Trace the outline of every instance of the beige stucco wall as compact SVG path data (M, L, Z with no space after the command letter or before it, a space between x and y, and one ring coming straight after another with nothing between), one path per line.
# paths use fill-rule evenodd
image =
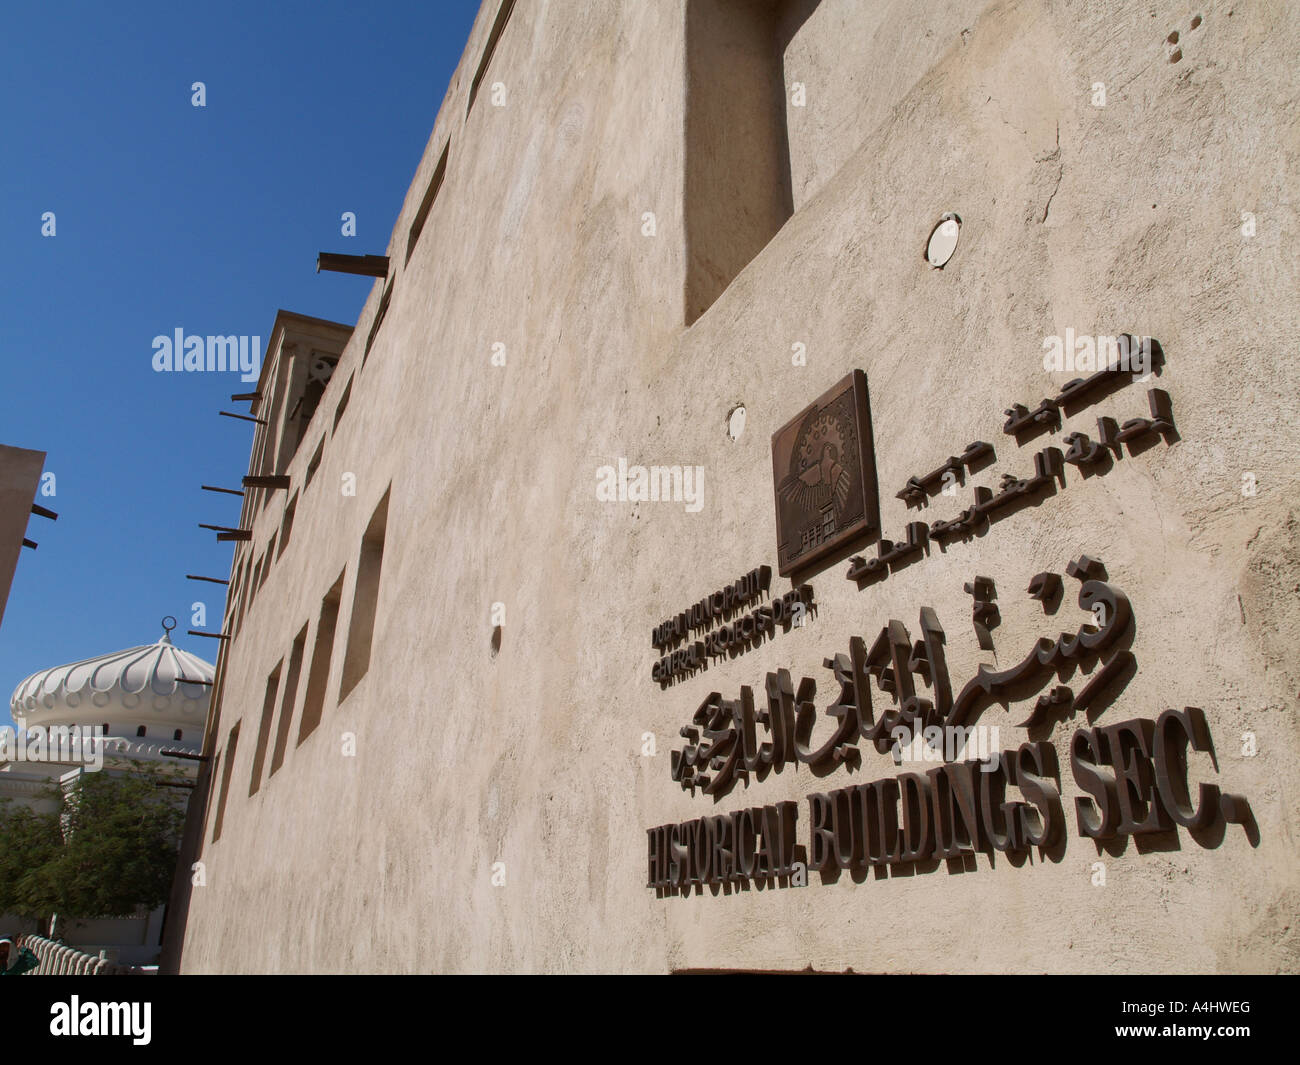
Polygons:
M483 81L506 84L506 106L465 99L496 5L482 11L387 249L395 275L391 306L310 489L299 498L292 541L247 612L227 657L214 747L243 722L221 840L205 829L205 885L192 892L183 971L666 970L691 967L822 968L888 971L1294 971L1297 861L1298 507L1295 214L1298 11L1287 3L937 3L924 67L896 77L900 41L860 4L825 1L804 26L861 24L851 79L824 39L801 52L809 105L787 113L815 192L701 318L683 328L684 9L682 3L519 2ZM779 667L817 680L821 705L835 693L823 659L933 605L944 625L955 684L994 656L977 648L963 582L993 576L1003 621L993 634L1001 667L1079 620L1070 579L1061 613L1048 619L1024 593L1031 576L1086 553L1101 558L1134 605L1138 672L1098 725L1189 705L1205 708L1219 763L1194 754L1191 775L1249 798L1260 833L1257 847L1237 824L1205 848L1180 829L1174 848L1102 854L1075 830L1068 722L1055 729L1069 833L1063 857L1020 865L981 854L972 869L795 888L661 899L645 887L647 827L793 798L807 839L807 794L899 773L888 757L867 750L861 772L817 777L792 765L715 803L671 781L668 752L709 690L731 697ZM862 591L838 561L811 575L819 608L808 624L662 692L651 680L650 628L758 564L775 565L770 434L854 366L868 373L884 534L894 540L915 517L893 493L975 439L995 443L999 461L918 516L948 519L1003 473L1028 474L1033 452L1108 413L1121 421L1146 414L1145 386L1130 386L1023 448L1001 433L1003 408L1052 394L1071 376L1042 370L1043 337L1071 329L1091 335L1130 331L1158 338L1179 435L1086 481L1070 466L1064 490ZM246 794L267 677L310 619L340 572L346 572L322 726L295 746L308 665L304 663L286 764L250 799ZM361 534L391 483L387 540L370 672L336 705ZM624 457L631 464L700 464L706 505L598 502L595 471ZM818 100L849 85L876 118L848 151ZM360 358L383 283L377 283L316 417L325 425ZM945 210L964 220L956 257L940 272L923 263L924 241ZM447 177L408 264L406 232L449 135ZM984 713L1010 748L1032 703ZM278 528L285 492L254 523L253 556ZM743 436L729 440L725 415L739 402L748 410ZM506 608L500 652L492 655L493 603ZM297 491L311 447L289 466ZM1093 82L1106 84L1106 106L1091 105Z
M11 585L20 557L32 506L39 486L46 453L0 444L0 621L2 621Z

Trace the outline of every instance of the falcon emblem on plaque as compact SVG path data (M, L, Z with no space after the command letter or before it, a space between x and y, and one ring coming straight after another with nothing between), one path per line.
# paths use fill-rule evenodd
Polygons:
M879 506L866 374L856 369L772 435L772 452L778 547L778 572L784 577L801 570L853 541L874 537L879 534Z

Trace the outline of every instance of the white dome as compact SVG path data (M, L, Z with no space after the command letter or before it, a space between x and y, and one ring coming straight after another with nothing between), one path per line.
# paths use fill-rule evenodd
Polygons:
M11 698L11 713L19 727L112 724L116 734L124 724L199 729L205 724L215 666L173 645L167 634L157 642L37 672L18 685ZM206 681L210 684L189 683L185 681Z

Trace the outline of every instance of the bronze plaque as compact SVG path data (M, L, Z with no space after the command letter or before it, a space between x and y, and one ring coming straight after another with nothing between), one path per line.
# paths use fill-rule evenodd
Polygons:
M879 535L879 506L866 374L856 369L772 435L772 451L778 549L778 573L787 577L853 540Z

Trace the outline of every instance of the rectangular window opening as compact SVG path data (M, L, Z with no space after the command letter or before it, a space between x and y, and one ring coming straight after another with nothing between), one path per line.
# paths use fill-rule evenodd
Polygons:
M322 437L307 467L304 485L304 489L309 486L322 460L325 440Z
M319 724L323 713L326 690L332 661L332 653L337 622L344 574L341 573L322 601L309 673L303 712L296 744L301 745Z
M264 558L265 562L264 567L258 587L259 591L264 584L275 561L276 534L273 533L266 550Z
M472 109L480 84L484 77L489 66L498 42L515 5L515 0L503 0L489 34L482 57L470 86L466 115Z
M211 770L214 781L219 775L224 763L224 751L218 750L212 756ZM206 833L208 824L213 824L215 830L215 818L211 802L212 794L210 790L204 816L205 820L204 831ZM213 842L217 838L214 833Z
M229 788L235 757L241 722L236 722L229 734L224 754L224 765L222 771L221 786L212 840L215 844L221 835Z
M343 415L347 408L349 402L352 389L353 379L349 378L342 395L336 408L333 424L333 429L336 431Z
M224 613L225 621L222 627L222 631L229 632L233 636L237 630L239 606L241 591L240 586L241 572L234 568L232 577L227 587L227 592Z
M697 320L776 234L793 213L781 35L788 33L790 1L766 4L752 0L687 0L686 44L687 90L684 213L687 266L684 313L686 326Z
M289 541L293 526L299 494L295 493L286 506L283 517L277 559L282 556Z
M356 586L354 593L339 699L343 701L367 672L370 660L374 631L386 532L386 528L391 486L377 507L363 536L358 562Z
M390 302L394 279L390 278L386 284L373 322L368 334L362 360L362 366L364 367L372 346L386 314Z
M449 146L449 141L444 147L419 208L409 230L406 257L408 263L443 182L447 163Z
M276 741L269 775L273 775L283 764L288 739L307 636L308 626L304 625L293 643L277 729Z
M260 589L263 579L263 567L266 556L261 556L257 560L253 568L251 581L249 587L249 596L250 606Z
M259 729L254 761L251 773L248 793L250 797L257 793L261 785L265 760L275 713L283 663L282 658L268 678Z
M250 596L248 585L249 577L251 570L251 554L242 567L239 579L239 594L235 629L236 633L240 629L248 608Z

